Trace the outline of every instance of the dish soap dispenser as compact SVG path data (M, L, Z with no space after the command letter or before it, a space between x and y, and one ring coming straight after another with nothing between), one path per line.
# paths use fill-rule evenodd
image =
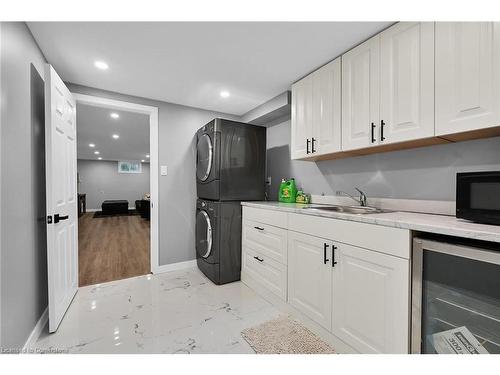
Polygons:
M296 199L297 191L296 183L294 178L292 178L286 181L283 178L280 185L279 194L279 200L280 202L289 203L295 203Z

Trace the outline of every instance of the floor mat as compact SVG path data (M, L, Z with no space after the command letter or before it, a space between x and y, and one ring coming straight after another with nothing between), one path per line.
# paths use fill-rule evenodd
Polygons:
M255 351L258 354L332 354L336 352L331 346L298 322L286 316L278 318L244 330L241 333L243 337Z

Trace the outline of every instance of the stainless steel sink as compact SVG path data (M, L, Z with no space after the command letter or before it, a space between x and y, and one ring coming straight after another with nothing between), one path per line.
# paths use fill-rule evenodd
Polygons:
M319 205L317 206L312 206L304 207L304 209L310 209L328 211L332 211L341 213L356 214L373 214L391 212L391 211L381 209L373 207L367 206L348 206L326 205Z

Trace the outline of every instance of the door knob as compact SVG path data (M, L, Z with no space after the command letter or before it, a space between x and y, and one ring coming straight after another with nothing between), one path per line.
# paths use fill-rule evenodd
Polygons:
M69 215L62 216L58 214L55 214L54 217L54 223L58 223L60 221L69 219Z

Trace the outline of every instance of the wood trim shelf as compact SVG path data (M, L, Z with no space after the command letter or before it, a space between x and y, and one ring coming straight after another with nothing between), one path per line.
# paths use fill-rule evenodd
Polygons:
M331 160L357 156L361 156L379 153L417 148L435 145L460 142L464 141L495 137L500 136L500 126L489 128L481 129L465 132L434 137L403 142L387 144L377 145L361 149L337 152L329 154L321 155L300 159L306 161L316 161Z

